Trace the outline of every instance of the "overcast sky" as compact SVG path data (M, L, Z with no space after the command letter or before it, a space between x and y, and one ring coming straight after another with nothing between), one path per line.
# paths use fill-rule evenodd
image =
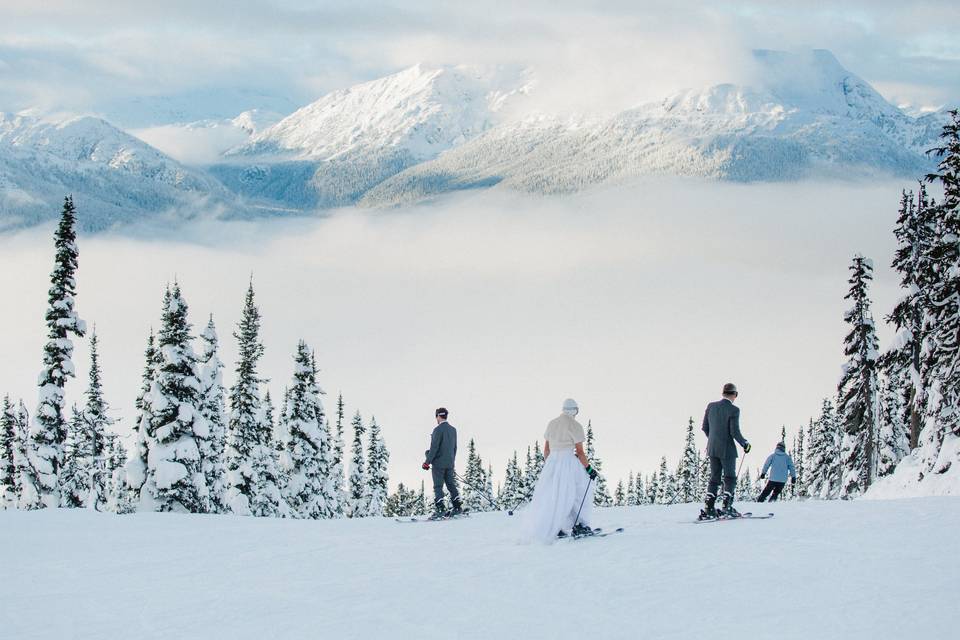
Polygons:
M383 75L416 63L510 63L534 66L543 81L541 93L570 108L613 109L660 97L674 89L748 79L747 51L752 48L826 48L894 103L930 108L960 100L960 38L956 38L960 2L864 2L818 3L712 2L700 4L667 2L394 2L331 2L236 0L230 2L73 0L5 0L0 6L0 111L38 110L42 112L95 112L130 127L159 123L152 120L230 115L253 106L288 112L330 90Z

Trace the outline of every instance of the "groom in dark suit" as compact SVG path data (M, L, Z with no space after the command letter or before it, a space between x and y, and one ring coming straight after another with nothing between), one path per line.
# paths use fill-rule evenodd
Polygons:
M708 436L707 453L710 464L710 477L705 502L705 508L701 511L700 519L714 518L720 515L735 517L740 515L732 506L737 476L736 465L738 454L735 443L739 443L746 454L750 451L751 446L741 433L739 424L740 410L734 403L739 394L734 383L726 383L723 388L723 399L709 404L706 409L701 430ZM721 479L721 471L723 479L723 507L719 512L714 508Z

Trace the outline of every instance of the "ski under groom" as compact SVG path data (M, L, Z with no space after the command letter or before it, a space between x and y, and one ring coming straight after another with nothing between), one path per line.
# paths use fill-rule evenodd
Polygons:
M708 436L707 453L710 464L710 477L705 500L705 506L700 515L701 519L715 518L719 516L736 517L740 514L732 506L737 476L736 466L738 454L735 442L740 444L745 453L749 453L751 446L741 433L739 423L740 409L733 404L738 396L737 387L732 383L726 383L722 390L723 399L709 404L706 409L701 430ZM721 479L721 471L723 478L723 507L719 512L714 508Z
M456 515L462 512L462 505L456 481L455 470L455 460L457 449L457 430L447 422L448 413L447 409L441 407L436 410L435 414L437 425L432 432L430 449L425 452L425 460L422 466L423 470L430 470L432 465L432 475L434 491L434 518ZM443 490L445 484L451 496L452 512L447 513L444 507L444 497Z

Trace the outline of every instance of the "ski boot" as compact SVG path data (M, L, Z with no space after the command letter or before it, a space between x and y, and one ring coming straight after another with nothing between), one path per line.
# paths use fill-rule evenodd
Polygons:
M450 512L447 511L445 505L443 501L437 501L434 506L434 513L427 519L432 520L441 520L450 517Z
M742 516L733 506L733 496L729 493L724 493L723 500L723 506L719 513L721 517L730 518L738 518Z
M557 536L558 539L563 539L568 537L570 536L566 532L561 529L561 530L558 531Z
M461 500L458 496L458 498L454 499L452 509L449 514L450 517L456 516L463 513L463 505Z
M577 538L589 536L594 534L594 531L589 527L581 523L578 523L573 526L572 533L573 537Z
M697 520L707 520L716 519L719 515L715 507L716 496L712 494L707 494L704 507L700 512Z

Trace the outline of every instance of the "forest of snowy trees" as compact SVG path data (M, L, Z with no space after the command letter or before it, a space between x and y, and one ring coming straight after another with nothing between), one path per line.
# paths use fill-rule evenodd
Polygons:
M225 388L217 328L211 315L195 336L187 302L177 281L163 291L158 329L147 336L141 385L126 447L116 432L103 386L96 328L89 330L90 367L83 406L66 406L64 387L76 374L73 364L74 339L88 337L87 327L75 310L78 255L75 207L67 196L54 237L55 251L46 315L47 339L32 418L25 401L4 396L0 421L0 508L87 508L110 512L165 511L315 519L426 514L429 502L423 482L417 489L400 484L389 493L389 453L380 424L355 412L348 427L342 394L331 417L325 411L315 352L301 339L292 355L292 373L277 408L257 371L264 349L252 278L245 294L241 319L232 335L239 347L232 386ZM947 471L960 460L960 117L954 110L937 149L938 171L925 177L916 191L903 191L894 233L898 244L891 266L899 273L903 296L883 318L898 332L892 346L880 352L870 294L874 262L860 254L853 257L849 270L843 369L836 396L823 399L816 416L789 438L784 427L780 438L795 461L797 481L786 488L783 498L852 498L865 493L878 479L897 472L906 458L915 483ZM592 424L587 424L586 453L599 475L595 488L596 506L700 502L707 486L708 462L695 443L700 424L690 417L675 466L664 456L653 472L634 471L611 487L596 449ZM545 458L539 441L508 458L499 482L470 439L461 483L465 506L472 511L514 509L530 500ZM738 483L738 499L752 499L760 490L759 473L745 468ZM927 183L943 190L940 203L927 194Z

